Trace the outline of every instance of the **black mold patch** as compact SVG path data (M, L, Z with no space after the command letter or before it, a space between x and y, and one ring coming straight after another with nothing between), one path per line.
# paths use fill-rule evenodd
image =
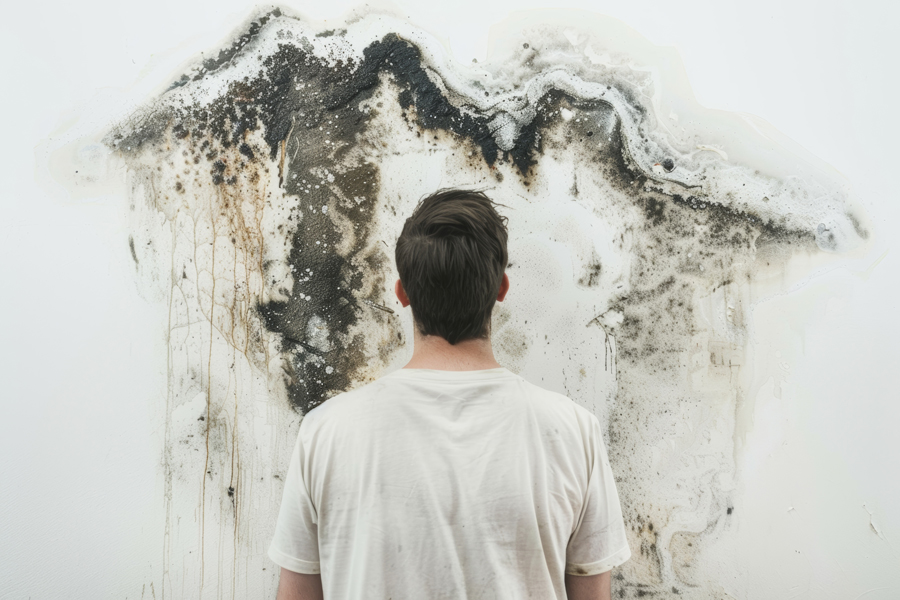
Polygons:
M226 92L207 105L149 111L109 138L113 146L128 155L153 142L163 142L168 134L192 148L185 162L207 168L209 184L232 187L277 165L279 183L285 192L300 198L289 258L294 283L285 300L260 303L256 308L266 328L281 335L288 394L294 406L304 412L350 385L367 360L351 333L360 321L392 319L390 313L371 309L383 301L359 291L364 277L380 278L388 255L368 250L379 187L379 167L349 156L362 140L374 114L359 109L386 77L398 91L399 106L423 133L445 132L455 140L476 147L487 166L503 161L513 164L526 186L537 174L539 156L549 149L578 145L612 186L630 195L645 215L646 226L665 253L678 253L679 240L690 239L707 249L703 257L725 281L731 253L750 254L762 245L814 245L815 236L735 210L697 194L681 196L652 191L655 181L632 160L619 118L610 102L603 99L583 100L552 88L538 100L534 118L523 124L511 150L500 150L489 124L494 115L457 107L433 80L434 72L426 70L420 49L394 33L365 47L360 62L331 64L313 55L308 42L284 43L262 61L257 75L231 82ZM684 337L692 333L691 283L652 269L653 255L642 253L630 293L615 306L625 317L616 334L621 339L620 354L625 360L677 354ZM281 14L277 10L251 23L245 33L190 77L183 77L176 85L198 80L237 59L269 20ZM576 283L583 287L597 287L603 271L599 259L590 261ZM550 142L546 132L560 125L560 109L575 111L580 117L567 123L563 140ZM647 111L628 89L620 89L639 119ZM347 247L340 223L352 223L354 241ZM697 275L704 265L685 263L678 274ZM251 133L259 133L266 147L253 147ZM676 167L671 157L659 163L669 172ZM320 35L343 35L341 30Z
M335 202L328 202L327 193L320 187L321 192L304 195L304 214L293 239L289 262L294 276L294 282L289 301L269 302L258 307L268 329L283 334L284 344L282 350L291 356L287 380L289 395L293 404L302 410L312 408L337 391L346 390L357 367L365 365L368 359L360 350L361 344L348 337L350 328L361 319L385 320L391 318L385 311L373 311L368 307L381 299L359 298L357 293L364 275L382 273L384 254L364 253L372 217L373 202L369 200L342 212L354 223L358 241L347 256L337 253L333 248L342 240L342 233L327 212L342 210ZM351 196L373 198L378 182L377 168L364 163L355 169L341 174L334 182L334 187Z
M399 101L402 109L414 111L416 122L424 129L445 131L472 142L479 149L486 163L491 166L502 157L514 164L523 177L527 177L540 152L540 130L555 118L552 109L562 105L611 110L608 102L577 100L558 90L551 90L540 100L537 118L523 126L513 148L506 152L499 148L488 123L494 115L474 114L472 110L463 111L452 103L430 77L422 61L421 50L393 33L365 48L363 60L358 64L341 63L331 66L300 47L283 43L272 56L266 58L259 76L251 81L232 82L228 92L207 108L169 110L143 117L140 127L131 124L129 135L113 136L114 146L120 150L135 151L148 141L158 139L172 122L176 137L192 130L197 134L210 128L225 147L239 143L246 132L255 130L261 122L271 158L275 159L282 143L294 126L312 128L334 111L348 108L351 103L360 101L377 85L381 74L389 74L400 89ZM241 51L242 45L225 51L230 61ZM300 82L307 84L298 90L295 85Z

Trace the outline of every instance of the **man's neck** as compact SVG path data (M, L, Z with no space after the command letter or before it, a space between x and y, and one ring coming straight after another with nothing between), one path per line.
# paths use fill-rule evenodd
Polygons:
M428 369L452 371L464 371L490 369L500 367L493 354L490 339L476 339L462 341L452 345L440 336L423 336L416 332L414 339L414 350L412 360L403 368L412 369Z

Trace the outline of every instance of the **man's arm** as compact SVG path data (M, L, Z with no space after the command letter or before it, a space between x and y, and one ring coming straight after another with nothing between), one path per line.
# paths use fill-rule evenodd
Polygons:
M568 600L611 600L611 571L607 571L596 575L585 576L565 575L565 585Z
M282 568L276 600L323 600L323 594L321 578L320 574L301 574Z

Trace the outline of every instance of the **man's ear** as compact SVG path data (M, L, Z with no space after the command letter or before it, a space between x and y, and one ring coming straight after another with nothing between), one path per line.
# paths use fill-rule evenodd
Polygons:
M510 285L509 279L506 273L504 273L501 282L497 299L498 302L502 302L504 299L509 289Z
M410 303L405 291L399 278L395 285L395 293L402 307L407 307Z

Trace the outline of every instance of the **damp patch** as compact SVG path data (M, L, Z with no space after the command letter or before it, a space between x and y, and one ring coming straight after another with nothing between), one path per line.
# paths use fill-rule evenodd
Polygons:
M169 395L165 408L166 559L179 566L197 533L201 551L166 581L169 590L211 585L223 564L203 568L225 552L237 562L257 555L269 531L248 524L275 521L283 466L295 417L402 364L411 351L412 322L393 297L393 247L403 222L419 199L441 187L460 186L485 190L509 216L511 292L494 313L492 335L500 362L537 384L560 391L593 411L604 426L635 556L619 570L613 586L617 597L719 598L723 573L708 548L731 532L740 516L735 467L735 434L752 303L778 288L790 260L846 253L868 238L865 216L852 203L842 178L753 119L702 110L667 54L611 20L561 12L506 22L486 64L460 65L435 39L401 18L363 12L328 30L280 10L258 14L224 47L175 76L166 90L106 132L102 143L126 171L131 230L123 245L147 293L168 303Z

